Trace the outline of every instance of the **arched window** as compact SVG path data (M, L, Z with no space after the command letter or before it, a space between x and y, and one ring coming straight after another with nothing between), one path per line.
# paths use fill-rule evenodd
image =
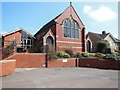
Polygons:
M74 38L75 36L75 23L76 22L72 21L71 30L71 38Z
M69 35L66 36L71 37L71 21L69 19L67 22L67 32L68 30L67 34Z
M67 23L68 22L64 21L64 37L67 37Z
M78 39L79 37L79 26L77 22L73 20L67 19L68 20L64 20L63 24L64 32L64 37L73 38L74 38Z
M79 26L76 22L75 25L75 38L79 38Z

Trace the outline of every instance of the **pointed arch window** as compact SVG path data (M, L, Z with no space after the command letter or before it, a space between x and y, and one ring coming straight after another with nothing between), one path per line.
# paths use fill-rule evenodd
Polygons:
M76 22L75 25L75 38L79 38L79 26Z
M64 25L64 37L67 37L67 22L65 20Z
M64 32L64 37L70 38L74 38L79 39L79 26L77 22L73 20L67 19L68 20L64 20L63 24Z
M71 37L71 21L69 19L67 22L67 32L68 30L67 34L69 35L66 36Z

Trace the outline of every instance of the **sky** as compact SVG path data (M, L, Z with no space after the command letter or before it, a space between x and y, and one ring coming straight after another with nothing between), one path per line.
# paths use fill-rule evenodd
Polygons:
M22 28L29 32L33 35L44 25L61 13L68 7L70 3L68 2L2 2L2 29L0 26L0 30L2 30L0 33L6 33L15 30L19 28ZM100 32L105 31L111 33L114 37L118 37L118 3L116 2L72 2L72 4L78 15L82 21L85 26L86 29L86 33L89 32L102 33Z

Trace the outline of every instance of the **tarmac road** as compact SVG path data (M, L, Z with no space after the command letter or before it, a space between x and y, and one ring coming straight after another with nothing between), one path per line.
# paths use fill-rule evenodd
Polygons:
M1 77L2 79L2 88L118 88L118 81L119 83L118 76L118 71L116 70L109 70L101 69L85 68L77 67L75 68L68 67L64 68L41 68L23 69L16 69L16 72L7 76Z

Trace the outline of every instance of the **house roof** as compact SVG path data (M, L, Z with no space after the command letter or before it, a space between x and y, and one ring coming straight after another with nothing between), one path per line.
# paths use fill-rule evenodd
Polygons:
M25 30L21 28L18 29L4 34L2 34L3 37L11 34L19 31L22 31L29 35L30 37L34 38L34 36L30 34L30 33Z
M120 42L120 40L116 38L115 37L116 42Z
M89 31L88 35L91 34L99 38L100 39L105 39L106 36L110 34L109 33L103 34L101 34L90 32Z
M115 42L120 42L120 40L112 36L112 34L108 33L102 34L90 32L88 32L87 36L87 38L89 34L94 35L94 36L100 38L98 39L104 40L109 34Z
M39 33L45 30L46 29L47 29L51 26L55 24L56 24L56 19L60 16L70 7L72 7L78 17L82 24L84 27L84 25L79 17L71 3L70 4L61 14L60 14L50 21L41 28L34 36L35 36Z

